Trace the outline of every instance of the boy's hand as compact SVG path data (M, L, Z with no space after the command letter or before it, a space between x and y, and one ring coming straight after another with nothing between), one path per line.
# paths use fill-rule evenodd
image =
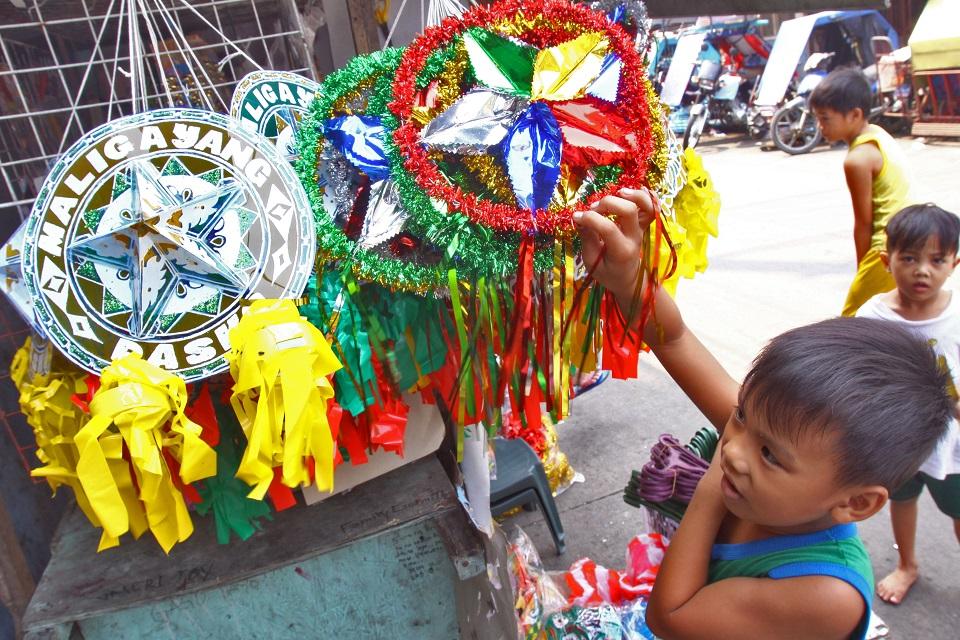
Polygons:
M622 189L617 196L607 196L599 201L588 211L574 213L574 221L580 232L582 242L581 251L586 269L593 269L592 276L618 298L631 296L637 285L637 279L641 272L641 259L646 229L656 216L651 193L646 190Z
M723 475L721 461L722 437L720 442L717 446L709 468L697 485L695 492L694 498L701 502L706 502L725 515L727 510L723 500L723 492L721 486L721 482Z

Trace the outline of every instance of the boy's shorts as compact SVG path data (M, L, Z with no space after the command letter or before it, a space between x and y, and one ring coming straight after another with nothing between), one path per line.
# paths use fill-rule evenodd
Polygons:
M891 494L890 499L894 501L904 502L916 499L921 493L925 484L929 490L932 498L941 512L954 519L960 519L960 474L948 475L945 479L939 480L920 472Z

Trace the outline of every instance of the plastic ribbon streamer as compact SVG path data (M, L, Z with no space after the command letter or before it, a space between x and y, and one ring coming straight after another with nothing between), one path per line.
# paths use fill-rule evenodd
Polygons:
M31 471L31 476L44 478L55 494L59 486L66 485L73 490L79 507L91 522L99 522L87 495L77 476L77 465L79 454L75 441L76 434L88 419L88 414L72 399L76 395L85 395L88 391L87 383L88 373L76 371L52 371L45 375L32 375L29 364L32 348L32 339L28 337L25 343L15 354L10 367L10 377L19 392L20 409L34 433L37 446L36 455L43 465Z
M274 478L274 467L280 467L282 482L286 487L295 487L311 483L309 459L313 460L317 490L332 491L336 433L332 433L327 416L327 403L335 394L327 377L342 367L322 333L302 317L291 300L257 300L252 303L237 325L230 332L231 351L227 357L234 383L231 402L248 442L237 472L237 477L251 485L250 498L262 500Z
M218 543L225 544L230 543L231 533L246 541L261 527L260 519L271 519L270 509L266 502L247 498L251 487L235 476L246 444L246 439L233 414L228 408L218 407L216 418L219 424L220 436L216 449L217 457L217 475L205 480L198 489L202 501L195 506L200 516L213 512Z
M666 227L677 254L677 269L675 274L665 281L674 289L678 277L693 278L696 273L705 271L708 265L707 254L707 247L709 236L718 237L718 219L721 203L710 176L703 166L702 158L692 149L688 148L683 153L683 164L686 174L686 183L674 199L673 205L676 212L676 221L665 218ZM661 247L661 252L666 251L666 247Z
M557 422L564 420L569 414L571 346L573 334L564 330L565 324L572 314L575 302L574 285L574 259L572 240L565 238L555 244L555 262L552 278L552 297L553 307L551 331L553 339L552 350L552 389L554 396L551 405L553 420Z
M165 552L192 535L193 527L182 492L183 486L216 474L216 458L214 450L201 439L202 427L189 419L185 413L187 394L184 381L177 376L147 363L134 353L115 361L101 373L101 385L90 403L90 419L75 437L79 455L77 474L103 532L99 550L116 546L120 536L129 531L137 538L148 528Z

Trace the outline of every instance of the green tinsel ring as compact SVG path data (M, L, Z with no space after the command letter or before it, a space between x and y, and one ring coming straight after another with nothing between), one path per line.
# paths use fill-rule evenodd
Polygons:
M427 267L397 259L389 258L359 247L336 225L324 206L322 193L316 179L318 155L323 137L323 123L329 117L336 101L357 89L360 83L368 78L388 76L399 62L402 49L388 49L383 51L354 58L343 68L329 75L323 83L302 123L298 138L299 159L296 163L296 169L310 201L317 229L318 253L321 260L329 262L349 260L351 269L358 279L373 281L394 289L421 292L441 286L446 280L446 272L438 267Z

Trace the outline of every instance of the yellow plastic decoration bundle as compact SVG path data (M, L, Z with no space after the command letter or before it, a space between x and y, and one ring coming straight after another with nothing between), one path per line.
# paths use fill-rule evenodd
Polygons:
M721 205L719 195L714 188L712 179L704 167L702 159L691 147L684 150L683 163L686 174L686 183L674 200L674 208L676 212L676 220L664 216L665 228L677 253L677 267L672 277L663 283L671 293L675 292L679 277L692 279L696 273L705 271L708 265L707 252L708 236L718 237L718 218ZM669 253L669 247L663 247L660 251ZM661 262L667 262L665 254Z
M183 496L174 479L175 472L179 482L187 484L216 474L216 456L214 450L200 439L201 427L188 419L184 413L188 398L184 381L177 376L147 363L134 353L114 362L101 373L101 385L90 403L90 421L78 431L75 439L79 454L77 474L95 515L94 524L104 528L99 550L117 546L120 536L129 531L137 538L148 528L165 552L192 535L193 527Z
M21 410L35 435L37 445L36 456L44 465L31 471L32 476L45 478L55 494L58 486L67 485L73 489L78 505L91 521L97 521L88 498L77 476L77 464L79 455L75 441L76 434L87 420L87 414L70 399L75 394L83 396L87 393L86 379L88 374L78 371L52 371L45 375L34 375L30 370L30 360L33 347L31 338L27 338L26 342L16 353L10 367L11 378L20 393L19 401Z
M249 442L235 475L253 487L248 497L262 500L274 477L274 467L282 466L282 482L290 488L310 483L309 457L314 460L316 487L322 491L332 491L335 450L335 437L327 420L327 404L335 393L327 377L341 368L323 334L300 315L291 300L259 300L253 302L236 326L230 332L231 351L227 357L235 383L231 403Z

